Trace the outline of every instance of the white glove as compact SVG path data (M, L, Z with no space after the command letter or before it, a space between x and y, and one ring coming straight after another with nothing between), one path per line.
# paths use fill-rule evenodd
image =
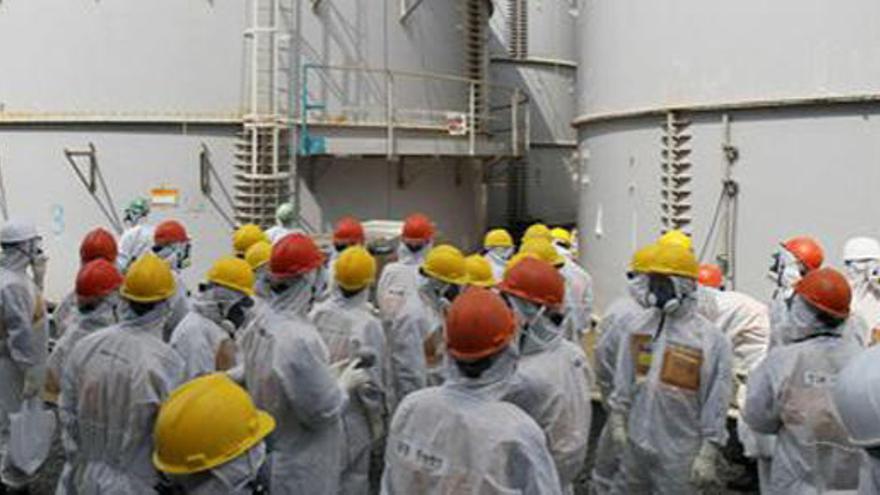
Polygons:
M342 388L349 392L353 391L369 382L370 377L366 369L356 367L361 363L360 359L352 359L339 376L338 382Z
M612 440L616 449L621 452L626 448L628 440L628 434L626 424L626 419L624 415L614 411L609 417L609 423L611 430Z
M698 487L704 487L718 483L716 464L719 451L715 445L709 442L704 442L699 451L691 466L690 481Z

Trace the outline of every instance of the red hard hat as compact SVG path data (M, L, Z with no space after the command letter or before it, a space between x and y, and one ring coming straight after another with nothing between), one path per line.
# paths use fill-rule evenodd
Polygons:
M813 307L832 316L843 319L849 317L851 298L851 287L844 276L832 268L821 268L810 272L801 279L794 287L795 292Z
M783 247L790 252L806 267L807 271L815 270L821 267L824 260L824 253L822 247L813 238L805 236L798 236L790 239L783 243Z
M111 263L115 263L118 253L117 243L113 235L105 229L99 227L92 230L85 236L81 244L80 251L81 264L85 264L96 259L104 259Z
M712 264L702 264L699 269L698 278L699 285L715 288L720 288L723 284L723 274L721 269L718 265Z
M324 255L311 238L303 234L293 233L283 237L273 246L269 263L269 271L272 276L281 279L290 278L300 276L318 268L324 263Z
M359 221L353 217L342 217L337 223L334 231L333 238L334 244L344 244L348 245L357 244L363 244L365 241L365 235L363 227Z
M165 220L156 226L154 233L154 243L159 246L163 246L176 243L189 241L189 238L183 225L177 221L173 220Z
M498 294L486 289L472 286L455 299L447 312L445 337L448 351L454 358L461 360L477 360L493 355L508 345L515 333L515 320L512 312Z
M102 258L98 258L83 265L77 274L75 291L79 299L92 299L106 296L119 288L123 282L123 278L114 263L112 263Z
M431 240L435 233L434 225L428 217L422 214L413 214L406 218L402 231L402 239L406 242L427 242Z
M545 261L530 257L525 257L506 271L503 281L497 287L502 292L539 304L554 308L560 306L563 302L565 290L564 280L557 269Z

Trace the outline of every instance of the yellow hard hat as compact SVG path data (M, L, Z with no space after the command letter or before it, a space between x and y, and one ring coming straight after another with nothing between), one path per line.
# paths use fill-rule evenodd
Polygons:
M562 266L565 262L565 258L560 255L550 241L542 238L533 238L524 242L520 248L519 252L524 253L533 253L540 259L554 266Z
M138 259L131 265L126 273L120 293L127 300L144 303L152 303L164 301L174 295L176 288L176 282L168 263L152 253L147 253Z
M251 267L247 261L230 256L226 256L217 260L207 273L207 280L215 284L252 296L254 293L255 276Z
M680 245L668 244L659 246L650 265L650 273L684 277L696 280L699 274L699 264L693 252Z
M223 373L215 373L194 379L177 388L161 406L155 423L153 463L159 471L173 475L191 474L205 471L235 459L256 445L275 429L275 420L268 414L256 408L247 392Z
M461 285L467 283L467 273L465 257L457 248L447 245L442 245L434 248L429 251L421 267L422 271L433 278L452 284Z
M665 232L658 240L657 244L662 246L667 245L676 245L684 247L689 250L693 250L693 243L692 238L680 230L676 229Z
M260 241L249 247L245 254L245 259L252 269L252 270L256 270L269 262L271 256L272 246L269 242L264 241Z
M505 276L509 270L510 270L517 264L526 258L540 259L535 253L529 252L520 252L512 256L508 261L505 266Z
M498 228L500 229L493 229L486 234L484 240L484 248L493 248L497 247L508 248L514 246L512 237L507 230Z
M466 258L466 265L468 276L468 282L470 285L487 288L495 286L497 282L494 277L490 263L486 258L478 254L474 254Z
M254 224L247 224L238 228L233 235L233 246L236 253L243 256L251 246L259 242L267 242L270 240L259 226Z
M376 270L376 262L372 255L363 247L359 245L355 245L347 248L342 252L336 261L334 266L335 270L335 279L338 285L344 289L351 291L358 291L368 286L375 280Z
M570 247L573 241L571 232L566 229L559 227L551 229L551 235L554 241L561 242Z
M523 242L527 241L534 238L542 238L552 242L553 238L550 229L545 225L540 223L536 223L527 228L522 238Z
M649 272L655 256L659 248L658 244L650 244L643 247L636 251L633 255L630 262L629 269L632 272L641 273L645 273Z

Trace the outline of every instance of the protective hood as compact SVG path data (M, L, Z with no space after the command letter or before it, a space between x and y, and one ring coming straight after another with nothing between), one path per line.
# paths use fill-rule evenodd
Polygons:
M369 300L369 290L365 289L360 291L353 295L348 297L343 294L342 290L338 285L334 285L331 290L332 290L331 296L341 307L346 308L367 307Z
M266 450L264 442L260 442L246 453L210 471L193 476L180 476L179 483L187 494L194 495L235 494L242 494L251 493L248 485L257 479L261 466L266 462Z
M79 327L88 332L108 327L117 323L118 319L118 312L117 308L120 303L117 297L105 297L93 310L86 313L78 311L79 319Z
M506 395L511 383L511 379L516 372L519 355L514 339L505 349L495 356L494 360L488 369L483 372L479 378L469 378L463 375L458 367L452 359L448 359L447 382L448 386L455 388L464 388L490 399L500 399Z
M191 304L194 311L219 325L226 317L227 313L232 306L243 298L242 295L230 289L219 286L214 286L195 295L192 299Z
M397 247L397 257L399 262L406 265L414 265L419 266L423 263L426 256L432 247L432 243L428 243L417 252L413 253L402 240Z
M280 293L272 293L269 301L270 307L281 313L297 314L301 316L305 317L310 309L316 297L315 289L315 285L318 275L318 269L313 271L292 281L287 289Z
M520 350L523 356L542 352L554 348L561 343L563 336L562 329L552 321L545 308L516 297L509 297L518 323Z
M789 302L787 312L787 323L790 329L788 333L792 341L797 342L818 335L840 335L845 325L842 324L834 327L830 326L820 318L817 311L811 306L799 295L795 295Z
M505 264L510 259L514 252L514 248L510 247L493 247L486 250L486 255L491 261L496 263Z
M790 296L796 283L801 277L800 263L794 255L786 249L782 249L775 255L776 261L768 273L768 276L775 285L778 291L782 291L786 298Z
M147 332L152 334L159 339L163 339L163 329L166 322L170 317L172 313L172 309L169 299L156 304L150 311L138 316L129 304L123 302L120 314L120 322L121 326Z
M11 271L20 273L24 273L31 262L31 258L27 254L24 249L21 249L13 247L13 248L3 250L0 259L0 266Z
M642 273L636 273L627 279L627 291L631 298L641 306L647 308L649 307L648 299L649 289L649 275Z
M880 261L876 260L859 260L846 262L845 269L846 275L852 289L853 295L853 301L859 300L871 293L880 295Z

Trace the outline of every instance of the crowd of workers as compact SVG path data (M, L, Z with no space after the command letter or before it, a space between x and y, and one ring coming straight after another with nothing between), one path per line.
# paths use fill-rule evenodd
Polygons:
M57 486L57 494L368 494L372 470L380 469L382 494L570 494L587 461L593 397L598 397L608 413L592 463L591 489L598 494L689 494L717 487L721 449L727 444L729 411L738 411L735 433L758 469L762 494L880 493L880 348L868 349L880 336L880 242L856 237L845 245L845 274L823 266L824 253L814 238L798 237L779 243L770 272L776 291L768 305L726 287L721 268L697 263L688 235L672 230L635 253L625 274L628 289L600 316L594 360L584 352L585 334L592 332L592 281L576 260L577 243L569 231L534 224L518 243L502 228L487 232L482 252L466 257L457 247L437 242L434 223L422 214L410 215L403 224L396 258L379 273L361 224L350 216L337 222L327 254L310 237L292 229L292 207L281 205L278 225L267 232L246 224L232 235L229 255L216 260L197 288L187 288L179 274L190 265L191 245L185 226L172 219L150 226L148 202L138 199L125 209L129 227L119 241L99 227L83 239L74 290L50 313L41 294L47 263L36 226L11 219L0 228L0 477L7 493L26 493L40 463L35 449L13 440L16 423L47 408L57 413L66 461ZM372 453L384 448L384 462L374 463Z

